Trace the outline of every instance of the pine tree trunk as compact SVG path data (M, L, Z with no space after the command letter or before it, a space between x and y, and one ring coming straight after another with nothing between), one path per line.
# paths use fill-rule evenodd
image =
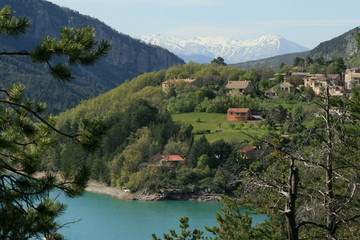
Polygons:
M334 203L333 180L334 182L333 173L333 141L332 126L330 116L330 109L331 107L330 102L330 98L329 87L330 81L327 82L326 93L325 121L326 127L326 167L326 193L325 200L326 216L327 214L326 221L327 231L328 231L327 235L327 239L331 240L336 239L335 236L336 229L335 227L336 223L336 219L334 207Z
M286 197L285 214L286 223L288 236L288 240L298 240L298 229L296 225L296 205L295 207L297 196L297 190L299 181L298 170L295 166L294 164L294 160L291 160L289 179L289 191Z

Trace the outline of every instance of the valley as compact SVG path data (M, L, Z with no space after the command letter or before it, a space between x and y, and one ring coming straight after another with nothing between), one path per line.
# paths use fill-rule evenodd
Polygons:
M129 215L113 214L124 211L135 212L144 206L152 212L147 221L162 222L162 208L182 203L178 200L188 200L184 205L219 206L212 201L221 197L222 207L216 217L218 225L206 228L206 233L199 229L189 230L189 217L180 215L180 228L163 235L164 239L208 239L209 234L216 239L357 239L360 235L359 216L360 110L360 62L359 58L360 32L358 27L308 50L277 35L266 35L256 40L238 42L227 38L208 38L198 37L189 41L158 35L139 40L118 32L96 19L42 0L4 0L0 12L0 77L0 216L0 239L62 239L62 230L69 223L57 223L66 207L61 201L70 201L80 209L89 200L92 210L87 210L91 221L100 216L104 219L71 234L87 235L90 226L96 235L106 236L97 227L101 225L106 229L119 221L134 228L124 230L133 237L139 226L131 221ZM88 190L135 201L113 201L88 192L79 202L71 201ZM267 216L255 226L251 216ZM117 232L109 232L105 239L114 239ZM201 64L193 61L194 54L205 62ZM108 207L105 214L97 212L103 206ZM144 216L142 209L134 220ZM154 234L152 240L162 240ZM211 201L203 205L200 201Z

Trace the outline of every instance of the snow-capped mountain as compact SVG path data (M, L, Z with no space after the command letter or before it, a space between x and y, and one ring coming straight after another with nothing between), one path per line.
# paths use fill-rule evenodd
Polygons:
M215 58L220 56L229 64L261 59L283 54L290 53L307 51L308 49L296 43L277 35L266 35L254 40L243 40L241 41L228 38L221 38L199 37L188 40L178 38L165 35L155 34L156 35L144 36L133 36L149 44L160 46L169 50L185 60L187 62L192 61L200 63L208 63Z

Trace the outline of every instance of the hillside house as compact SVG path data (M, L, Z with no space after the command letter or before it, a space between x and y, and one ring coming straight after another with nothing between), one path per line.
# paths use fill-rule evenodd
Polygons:
M165 92L166 91L170 88L175 86L177 84L181 82L183 82L193 85L197 85L197 83L196 79L169 79L171 80L164 81L162 84L162 88Z
M282 82L279 86L281 90L289 93L293 93L295 91L295 87L290 83L283 81L285 82Z
M179 155L161 155L160 164L161 166L172 167L177 167L180 163L182 166L186 166L186 161Z
M327 85L327 84L329 80L330 88L333 88L339 85L340 81L340 75L338 74L312 74L304 78L304 86L307 87L312 88L312 89L316 95L319 95L322 91Z
M256 146L246 146L246 147L240 150L238 150L238 151L240 155L243 159L247 159L255 157L255 156L258 151L257 150L256 152L257 148Z
M226 84L225 89L229 92L235 90L239 90L240 93L242 93L247 90L251 90L255 89L251 81L245 81L228 81L227 86Z
M227 117L226 121L247 121L252 119L252 113L250 109L248 108L229 108L227 111Z
M345 86L346 90L351 90L353 84L354 85L359 85L360 83L360 68L353 68L351 69L346 69L345 74Z
M264 93L266 97L273 99L276 98L277 94L276 93L277 89L276 85L275 87L269 88L264 92L266 93Z
M284 82L266 90L265 92L265 96L272 99L276 98L277 96L278 91L281 90L289 93L293 93L295 91L295 87L290 83L284 81Z

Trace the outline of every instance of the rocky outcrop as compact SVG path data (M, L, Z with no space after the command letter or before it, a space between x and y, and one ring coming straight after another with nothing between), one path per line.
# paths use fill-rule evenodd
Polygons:
M339 36L327 41L320 43L317 47L310 51L309 55L314 58L319 57L323 57L327 60L341 57L345 60L348 60L358 52L358 45L356 39L356 34L360 31L360 27L357 27Z

